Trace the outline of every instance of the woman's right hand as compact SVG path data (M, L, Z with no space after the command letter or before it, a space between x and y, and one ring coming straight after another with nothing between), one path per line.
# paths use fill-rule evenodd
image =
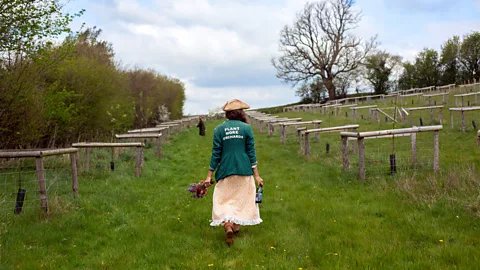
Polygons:
M263 186L263 179L259 176L255 176L255 180L256 180L258 185L261 186Z
M204 179L204 183L207 188L211 186L212 185L211 181L211 177L207 177L205 181Z

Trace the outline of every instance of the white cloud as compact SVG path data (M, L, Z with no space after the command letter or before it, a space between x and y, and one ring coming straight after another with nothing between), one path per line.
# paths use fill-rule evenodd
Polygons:
M442 44L448 39L456 35L462 37L467 34L469 34L473 31L478 31L480 28L480 20L471 20L469 21L445 22L434 22L427 24L426 28L430 37L429 43L438 44L438 48Z
M198 113L205 112L210 108L223 104L227 99L246 97L253 106L261 107L278 105L298 101L293 89L286 85L281 85L270 62L271 57L277 55L277 45L280 29L286 24L291 24L296 14L303 6L305 1L287 1L282 4L276 5L253 1L249 4L234 1L180 0L156 0L148 6L132 0L116 0L112 2L94 4L95 12L105 16L100 26L104 31L104 38L113 43L117 57L125 64L130 66L137 65L143 68L153 68L159 72L178 77L187 82L185 113Z
M205 113L209 110L223 105L228 100L235 99L239 99L247 103L253 109L258 108L269 107L277 105L292 103L298 101L298 97L295 97L294 92L290 87L285 85L261 87L251 87L235 86L219 88L209 87L199 87L187 81L186 86L186 94L189 97L186 102L186 114L198 114Z
M277 48L279 33L283 26L292 24L297 12L301 11L307 0L274 0L264 1L246 0L242 1L226 0L104 0L97 2L89 2L85 0L76 0L87 5L87 25L96 25L104 30L102 38L113 43L117 58L125 65L131 67L135 65L144 68L152 68L162 73L180 78L186 82L187 96L185 113L205 113L208 109L222 105L227 100L233 98L244 99L254 107L273 106L296 101L293 89L280 83L270 62L271 57L278 55ZM468 32L467 27L479 29L479 25L474 22L464 22L456 25L449 21L430 20L429 24L416 22L396 21L393 26L390 17L389 2L382 0L358 0L356 8L363 9L364 16L355 33L366 39L378 33L383 48L390 52L401 55L407 60L413 60L415 55L425 47L439 48L442 42L457 32L460 36ZM431 0L415 1L417 6L437 5ZM404 34L398 37L397 30Z

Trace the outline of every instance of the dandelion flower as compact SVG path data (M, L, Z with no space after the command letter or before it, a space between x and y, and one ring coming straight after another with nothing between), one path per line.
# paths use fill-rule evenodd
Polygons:
M335 218L333 221L334 222L336 222Z
M334 256L338 256L338 253L334 253Z
M298 270L302 270L304 268L298 268Z
M275 250L275 247L274 246L270 246L270 249Z
M285 252L286 252L285 248L284 251Z
M306 258L309 258L309 256L306 256Z
M213 267L213 264L208 264L209 267Z
M440 238L439 242L442 243L445 241L441 239Z

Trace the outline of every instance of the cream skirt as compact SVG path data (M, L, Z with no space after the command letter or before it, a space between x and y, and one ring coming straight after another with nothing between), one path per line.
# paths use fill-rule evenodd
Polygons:
M259 212L259 207L255 202L256 188L253 176L247 176L231 175L218 182L215 187L213 195L213 200L212 219L211 226L219 226L228 221L241 225L255 225L262 222Z

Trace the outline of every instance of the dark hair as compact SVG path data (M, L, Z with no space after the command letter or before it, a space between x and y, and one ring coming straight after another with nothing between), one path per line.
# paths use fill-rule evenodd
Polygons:
M248 123L247 117L244 111L240 109L236 109L238 110L226 111L226 118L230 120L237 120L241 121L245 123Z

